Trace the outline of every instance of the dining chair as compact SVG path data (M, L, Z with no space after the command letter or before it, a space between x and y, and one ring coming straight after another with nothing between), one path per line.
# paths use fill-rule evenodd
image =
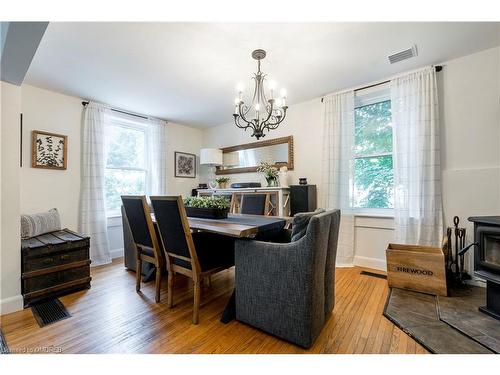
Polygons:
M183 201L180 196L152 196L150 197L164 250L168 273L168 294L167 305L171 308L173 304L174 274L179 273L192 279L194 285L193 324L198 324L199 318L199 309L201 293L201 283L204 278L234 266L234 238L207 232L191 232Z
M153 264L156 269L156 286L155 300L158 304L160 300L160 296L162 269L164 268L164 262L161 245L156 232L151 216L151 212L145 196L121 196L123 205L129 224L136 250L136 257L137 261L136 272L136 291L139 292L141 285L141 277L142 261Z
M238 193L242 196L239 204L239 208L238 212L241 214L264 215L268 215L271 213L270 206L271 206L270 195L269 193ZM236 193L235 193L232 200L236 206L237 198Z

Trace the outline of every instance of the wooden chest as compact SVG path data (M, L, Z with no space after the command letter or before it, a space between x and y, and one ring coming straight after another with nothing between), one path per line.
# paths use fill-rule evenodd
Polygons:
M22 240L21 246L22 256L22 290L25 308L36 301L63 295L86 288L90 288L90 269L89 238L80 235L67 229L45 234L30 239Z
M387 270L387 277L389 286L421 292L430 294L447 296L447 284L445 268L444 254L441 248L410 245L390 244L386 250Z

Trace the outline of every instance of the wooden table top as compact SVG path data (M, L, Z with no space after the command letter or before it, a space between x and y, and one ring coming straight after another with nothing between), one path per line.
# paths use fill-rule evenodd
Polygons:
M253 237L260 231L267 230L272 227L281 226L281 228L289 221L288 217L267 216L235 214L229 214L227 219L206 219L202 218L188 217L189 227L194 230L200 230L238 238ZM153 221L155 221L154 215L152 213Z

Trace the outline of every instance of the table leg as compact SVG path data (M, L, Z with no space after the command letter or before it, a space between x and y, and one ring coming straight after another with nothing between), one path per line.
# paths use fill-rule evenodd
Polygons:
M226 324L230 322L236 318L235 297L235 290L233 290L233 292L222 314L220 321L221 323Z

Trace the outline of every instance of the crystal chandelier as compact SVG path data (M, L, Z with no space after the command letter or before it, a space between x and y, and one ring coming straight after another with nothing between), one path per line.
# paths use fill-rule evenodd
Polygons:
M274 97L276 87L274 83L270 81L269 88L270 94L268 100L265 93L264 86L264 81L266 81L266 75L260 69L261 60L265 58L266 52L260 48L252 52L252 57L257 60L258 66L257 73L254 74L254 91L251 105L247 105L243 100L243 87L238 87L238 96L235 100L235 110L233 115L236 126L246 131L249 128L253 130L253 135L258 139L265 136L264 130L270 131L276 129L285 118L288 107L286 105L286 92L283 88L280 93L281 98Z

